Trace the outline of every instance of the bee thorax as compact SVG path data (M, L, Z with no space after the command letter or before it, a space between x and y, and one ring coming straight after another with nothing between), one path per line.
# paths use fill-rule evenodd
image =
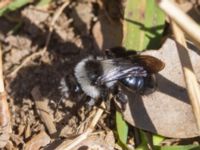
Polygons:
M98 88L95 84L96 80L98 77L98 76L102 74L101 64L96 60L92 57L89 57L84 59L77 64L75 68L75 76L83 91L89 96L93 98L97 98L100 97L100 88Z

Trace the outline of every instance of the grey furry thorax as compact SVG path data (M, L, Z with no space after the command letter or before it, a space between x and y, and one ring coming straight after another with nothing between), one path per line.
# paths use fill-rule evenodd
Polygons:
M93 98L99 98L101 93L101 90L99 86L95 85L96 84L95 81L97 80L98 76L100 76L108 73L109 71L113 66L112 64L101 63L102 58L100 57L97 59L91 56L89 56L78 63L75 68L75 76L79 84L84 92L89 96ZM109 88L109 87L113 86L116 82L117 81L113 81L105 84L105 86Z

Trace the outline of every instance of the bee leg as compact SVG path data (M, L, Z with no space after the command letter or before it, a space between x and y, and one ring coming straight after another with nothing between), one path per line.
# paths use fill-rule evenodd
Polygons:
M128 97L122 90L120 86L116 85L114 86L113 86L111 90L113 91L111 91L114 96L115 96L117 101L121 104L121 108L123 112L126 108L126 105L128 101Z
M87 97L86 107L88 111L89 109L89 111L92 110L92 107L95 106L99 107L100 105L101 99L97 99L89 97Z
M121 104L122 108L122 111L125 111L127 102L128 102L128 98L126 94L122 93L118 93L117 96L117 98Z
M90 97L88 101L87 102L87 107L91 107L95 105L96 101L95 99Z
M108 90L105 86L102 90L101 88L101 101L99 102L103 101L105 102L107 112L108 110L109 112L111 108L110 107L111 103L110 102L109 92L110 94L109 88ZM99 104L100 104L101 103L99 103Z
M69 86L66 82L64 77L62 78L61 78L60 82L60 86L58 87L61 93L62 97L69 98L70 92Z
M124 94L122 90L119 90L117 94L116 93L117 100L121 103L122 111L125 111L127 102L128 102L128 97L125 93Z
M58 87L60 91L60 93L62 97L62 99L67 99L69 98L77 101L78 102L82 100L83 98L83 92L81 88L76 81L73 76L67 75L69 76L66 76L62 78L61 78L60 82L60 86Z

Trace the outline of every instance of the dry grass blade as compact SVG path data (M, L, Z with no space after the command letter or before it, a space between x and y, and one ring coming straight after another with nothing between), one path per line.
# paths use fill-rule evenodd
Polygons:
M170 0L157 0L158 2L159 7L175 22L176 22L177 25L186 33L199 45L200 45L200 28L198 24L190 17L183 12L175 3Z
M92 132L95 126L95 127L99 119L99 120L103 113L105 111L103 110L105 108L105 105L104 102L101 103L101 108L98 109L92 121L91 121L89 128L85 132L73 140L73 141L70 142L69 144L69 141L64 141L61 145L58 146L56 149L56 150L72 150L74 147L76 147L79 143L81 143L83 140L85 140ZM101 108L103 108L102 110Z
M11 130L10 113L9 108L6 97L5 88L4 90L3 74L2 59L2 55L1 44L0 46L0 148L3 148L5 146L9 139L11 131Z
M34 87L31 93L35 101L36 108L39 113L39 114L49 133L52 135L56 134L57 132L56 128L54 124L54 120L52 114L50 112L48 105L48 101L43 98L42 97L39 90L39 87L35 87L35 89Z
M171 21L171 23L175 37L176 41L181 45L177 47L180 49L179 54L181 62L183 67L183 71L185 79L188 95L190 99L191 105L192 103L193 110L197 123L199 130L200 133L200 96L199 85L195 75L193 71L191 63L187 49L186 41L183 33L180 28L179 28L175 22Z

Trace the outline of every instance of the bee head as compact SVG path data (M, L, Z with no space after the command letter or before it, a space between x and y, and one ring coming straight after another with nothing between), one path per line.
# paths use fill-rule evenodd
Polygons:
M99 76L101 76L103 74L103 70L102 65L98 62L100 61L94 60L90 60L92 61L88 61L85 65L85 68L88 78L93 85L95 84Z

